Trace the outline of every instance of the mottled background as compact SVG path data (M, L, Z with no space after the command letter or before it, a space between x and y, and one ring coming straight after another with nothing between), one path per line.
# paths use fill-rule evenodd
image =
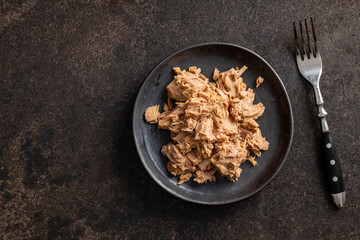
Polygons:
M0 239L251 239L360 239L360 176L359 142L360 97L359 80L360 1L308 1L304 0L274 1L107 1L74 1L0 0L0 9ZM263 190L249 199L223 206L204 206L186 202L176 198L164 191L151 179L142 166L135 150L131 128L131 116L135 97L147 73L163 58L184 47L210 41L222 41L238 44L256 51L270 63L282 78L291 99L295 121L295 134L292 148L287 161L277 177ZM329 123L342 165L347 191L347 201L344 209L336 210L326 190L321 169L320 132L312 89L299 75L294 60L292 20L315 16L324 68L321 86L329 115Z

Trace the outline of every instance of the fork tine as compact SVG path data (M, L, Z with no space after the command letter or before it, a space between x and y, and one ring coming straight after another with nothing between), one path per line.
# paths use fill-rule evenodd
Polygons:
M296 54L299 55L300 55L301 59L304 60L304 53L302 45L301 39L299 39L299 35L298 35L296 27L296 23L294 22L293 21L294 35L294 39L296 50Z
M297 34L295 22L293 22L294 36L294 44L295 42L296 53L297 55L301 53L299 51L298 40L298 36Z
M304 42L304 38L303 34L302 23L300 19L299 21L300 31L301 45L300 43L301 50L303 55L305 55L306 54L304 46L305 45ZM302 61L303 59L303 57L305 56L302 56Z
M314 56L315 58L318 51L317 46L317 40L316 36L315 31L313 20L312 16L310 19L311 21L312 29L312 33L314 41Z
M305 18L305 27L307 38L307 56L309 60L310 58L311 51L310 42L310 37L308 27L307 21Z

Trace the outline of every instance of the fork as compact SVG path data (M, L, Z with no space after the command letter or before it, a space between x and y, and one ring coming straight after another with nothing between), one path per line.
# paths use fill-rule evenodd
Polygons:
M344 182L340 165L340 162L337 155L333 141L330 135L329 128L326 119L327 113L324 108L324 103L322 95L320 91L319 83L322 70L322 62L319 50L318 52L316 35L312 17L311 16L312 42L306 18L305 23L306 38L304 40L303 25L300 19L299 21L300 35L300 39L299 39L295 22L293 22L294 33L296 52L296 59L299 71L303 77L311 83L314 89L316 102L318 109L317 117L319 118L321 124L323 140L323 145L325 158L325 163L327 171L327 179L332 198L337 207L342 208L345 203L345 191Z

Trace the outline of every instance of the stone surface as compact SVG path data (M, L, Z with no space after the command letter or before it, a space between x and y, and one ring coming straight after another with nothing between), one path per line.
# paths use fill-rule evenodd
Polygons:
M15 1L1 0L0 5L0 202L0 239L259 239L360 239L360 233L360 162L358 156L360 147L359 60L360 5L358 1L230 1L106 1L47 1L27 0ZM135 151L131 129L131 114L137 92L148 72L161 60L175 51L191 45L211 41L223 41L241 45L259 53L273 66L283 80L291 99L295 120L295 132L293 146L287 161L277 177L263 190L249 199L223 206L204 206L186 202L172 196L160 188L148 175L142 166ZM309 16L315 16L324 69L321 85L329 117L329 124L342 164L347 190L347 201L344 209L336 210L325 188L321 169L320 130L311 87L299 76L294 59L292 21Z

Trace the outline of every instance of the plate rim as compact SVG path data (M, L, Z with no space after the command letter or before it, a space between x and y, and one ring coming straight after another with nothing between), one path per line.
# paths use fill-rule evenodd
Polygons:
M220 205L227 204L243 200L250 197L254 195L260 191L266 186L276 177L286 161L292 145L294 132L294 123L292 107L289 96L283 83L281 79L277 73L267 61L255 52L249 49L236 44L224 42L207 42L193 45L183 48L168 56L158 63L147 75L144 79L138 91L134 105L133 109L132 118L132 129L134 142L136 149L137 155L147 172L156 183L162 188L169 193L176 197L189 202L201 204L206 205ZM164 184L158 179L154 175L150 170L144 160L141 156L140 152L140 148L138 145L139 140L136 135L135 122L136 121L135 116L136 107L140 99L140 92L144 84L150 75L164 63L173 57L182 53L189 50L201 47L210 46L212 45L217 46L228 46L238 48L247 52L255 56L261 60L272 72L279 83L281 88L285 95L286 103L289 112L290 122L290 134L289 143L286 150L282 161L277 169L272 173L271 177L264 182L261 186L247 194L241 197L236 197L228 200L220 201L210 201L195 200L191 198L181 195L175 192Z

